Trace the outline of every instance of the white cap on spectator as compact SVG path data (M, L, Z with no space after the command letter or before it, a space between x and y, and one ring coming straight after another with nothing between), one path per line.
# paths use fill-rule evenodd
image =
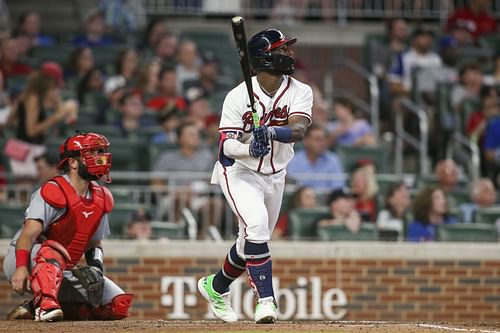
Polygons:
M106 95L110 95L111 94L116 90L125 86L126 85L126 81L124 77L120 76L115 76L106 80L104 87L104 91Z

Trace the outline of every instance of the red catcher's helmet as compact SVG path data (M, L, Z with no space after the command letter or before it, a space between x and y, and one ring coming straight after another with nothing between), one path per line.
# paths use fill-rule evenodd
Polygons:
M60 147L60 161L58 165L58 169L63 169L64 163L70 158L81 157L81 162L85 164L89 174L99 178L106 176L106 183L111 181L109 174L111 167L111 155L108 151L110 144L105 136L95 133L90 132L75 135L67 139Z

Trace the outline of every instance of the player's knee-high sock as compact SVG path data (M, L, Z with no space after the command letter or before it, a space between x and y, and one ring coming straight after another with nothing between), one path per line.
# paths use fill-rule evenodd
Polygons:
M250 285L253 289L259 299L271 297L275 298L272 283L272 263L269 250L267 243L253 243L246 240L244 248L246 264Z
M246 263L237 253L236 248L236 244L234 244L228 253L225 259L224 265L214 278L213 282L213 286L214 290L222 294L222 293L226 293L231 283L242 274L245 270Z

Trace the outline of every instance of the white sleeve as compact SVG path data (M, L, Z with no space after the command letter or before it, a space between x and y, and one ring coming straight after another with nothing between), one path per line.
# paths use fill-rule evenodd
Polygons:
M101 240L105 238L109 235L110 235L110 230L109 223L108 214L104 214L101 219L100 224L98 228L94 234L91 239L93 241Z
M294 99L290 108L289 117L294 116L302 116L308 118L310 124L312 121L312 117L313 95L312 90L310 86L304 84L301 90L298 95L296 95Z
M63 215L66 210L65 208L61 209L58 209L50 205L42 198L40 188L32 194L30 202L25 212L25 219L32 219L42 221L44 231L47 227L61 216Z
M223 104L220 124L219 126L219 130L235 130L239 131L243 130L244 125L242 116L246 108L246 101L247 95L241 94L241 85L230 91L228 94L227 94Z
M236 139L228 139L224 141L223 145L223 149L224 155L230 158L235 159L250 157L249 148L249 144L245 144L241 142Z

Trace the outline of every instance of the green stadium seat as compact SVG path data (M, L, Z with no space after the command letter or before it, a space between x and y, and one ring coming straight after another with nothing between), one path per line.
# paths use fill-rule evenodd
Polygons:
M474 222L477 223L491 224L495 224L498 219L500 219L500 207L490 207L488 208L480 208L475 211L474 218Z
M130 219L132 213L136 211L141 208L148 210L150 209L141 204L132 204L116 204L109 216L109 222L111 233L110 238L122 238L124 233L124 229Z
M437 240L445 242L449 241L458 242L498 242L498 235L496 227L492 225L476 223L472 224L468 223L460 224L439 225L437 229Z
M187 228L185 223L181 223L154 221L155 222L151 222L152 232L154 238L182 239L187 239Z
M336 152L343 164L344 172L351 172L357 167L359 162L363 160L371 160L375 165L377 173L385 173L389 172L389 166L390 158L389 160L390 147L387 145L380 145L378 146L354 147L342 146L336 147Z
M312 208L314 209L300 208L294 209L289 212L289 232L291 240L309 240L317 238L316 225L320 219L325 218L329 216L329 208L327 207Z
M318 233L321 240L326 241L374 241L378 240L376 226L370 223L363 223L360 229L356 234L347 229L346 225L331 225L320 227L318 229Z
M33 54L32 58L37 59L40 64L46 61L53 61L57 62L62 65L64 65L68 62L70 54L72 53L75 48L73 45L55 45L53 46L39 47L35 48Z
M148 151L143 143L132 140L121 139L119 140L110 140L111 142L109 150L112 154L113 171L145 171L149 169L147 163L149 160Z
M493 50L492 54L498 54L500 51L500 37L496 34L493 34L489 35L483 36L478 39L478 43L481 48L484 48Z
M22 227L24 219L24 214L27 207L23 205L7 204L0 204L0 232L2 238L12 238L17 231Z

